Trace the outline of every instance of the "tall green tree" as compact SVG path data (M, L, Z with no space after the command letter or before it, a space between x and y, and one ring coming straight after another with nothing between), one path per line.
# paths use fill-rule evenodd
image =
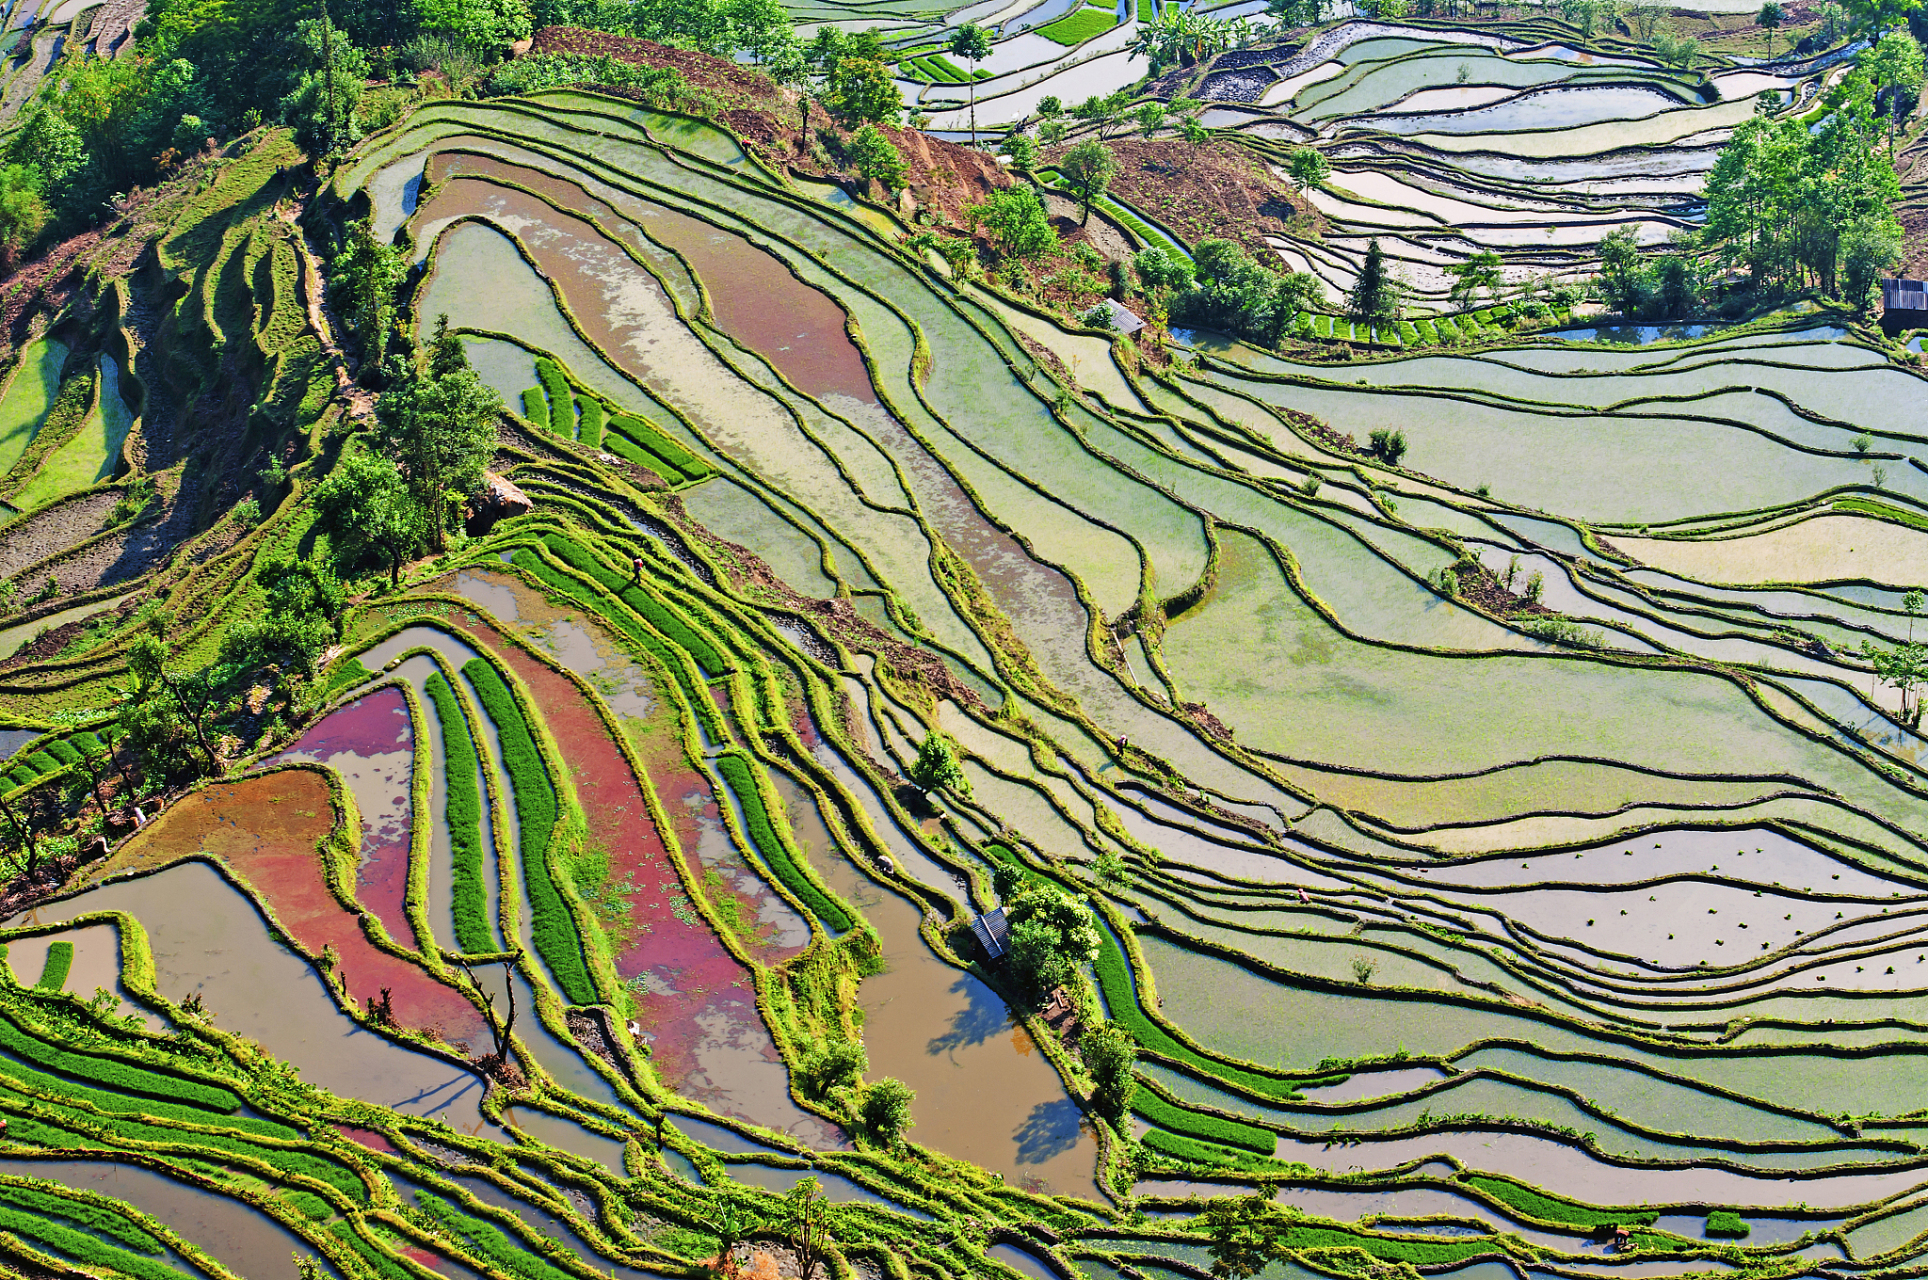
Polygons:
M1769 56L1771 57L1774 33L1782 26L1785 19L1785 13L1778 0L1765 0L1757 14L1756 21L1763 31Z
M1266 1194L1260 1193L1249 1196L1214 1197L1203 1214L1208 1235L1212 1274L1220 1280L1250 1280L1279 1255L1277 1214Z
M876 180L891 191L901 190L906 184L906 167L901 153L876 124L866 123L855 131L848 143L851 164L865 180Z
M1454 281L1450 294L1456 304L1463 308L1471 308L1482 291L1489 296L1497 293L1501 284L1501 271L1502 259L1495 251L1483 250L1447 268Z
M1640 251L1636 230L1624 225L1616 228L1599 242L1602 266L1600 277L1601 289L1607 302L1623 317L1630 318L1637 316L1648 291L1646 267Z
M43 195L43 182L39 171L29 164L12 163L0 167L0 275L11 272L20 249L35 237L47 221L49 214Z
M478 490L495 447L495 424L503 406L497 393L480 380L469 363L460 338L450 330L447 315L441 315L424 364L382 396L377 405L379 451L399 463L412 491L429 517L429 535L433 549L439 553L446 547L446 528L457 505Z
M402 254L392 246L383 244L374 236L370 222L365 220L350 227L346 247L330 262L329 281L337 310L346 323L347 331L359 345L363 378L378 377L395 327L395 296L407 273L407 264Z
M350 566L372 554L380 556L390 570L392 585L399 586L400 567L429 541L431 523L428 512L393 460L359 447L346 453L315 489L315 505L332 544Z
M1118 1023L1108 1021L1086 1029L1078 1041L1078 1051L1094 1083L1093 1108L1114 1125L1122 1125L1136 1090L1135 1069L1138 1047L1130 1032Z
M949 43L949 51L952 56L966 60L971 64L970 101L970 144L974 149L977 144L975 126L975 100L977 63L990 56L992 49L988 32L976 23L966 22L956 29Z
M1083 221L1087 223L1092 206L1108 187L1120 165L1114 152L1098 140L1088 139L1071 148L1059 162L1058 167L1066 181L1079 196L1083 209Z
M1370 239L1358 278L1347 296L1347 312L1356 320L1362 320L1376 326L1397 318L1401 304L1401 287L1386 265L1384 253L1378 238Z
M859 1111L861 1121L873 1139L887 1147L895 1148L902 1140L904 1134L915 1122L911 1114L911 1106L916 1096L915 1091L901 1081L890 1077L885 1077L872 1083L865 1089Z
M1329 163L1323 153L1312 147L1297 147L1288 158L1286 170L1301 194L1312 187L1321 187L1328 181L1330 172Z

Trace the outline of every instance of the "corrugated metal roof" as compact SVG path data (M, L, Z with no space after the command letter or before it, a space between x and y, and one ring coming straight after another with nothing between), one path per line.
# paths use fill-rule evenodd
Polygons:
M1928 310L1928 282L1906 279L1888 279L1882 281L1884 310Z
M1002 958L1008 949L1008 926L1004 909L1002 905L989 913L979 915L972 921L972 929L988 958L994 960Z

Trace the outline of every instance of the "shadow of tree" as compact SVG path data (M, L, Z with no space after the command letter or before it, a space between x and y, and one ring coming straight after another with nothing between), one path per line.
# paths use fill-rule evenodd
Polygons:
M947 1029L929 1041L926 1051L932 1055L947 1054L986 1042L1009 1029L1011 1024L1008 1010L1002 1000L982 981L967 975L959 978L949 990L964 1002L954 1013Z
M1037 1104L1014 1132L1017 1164L1042 1164L1070 1151L1077 1145L1082 1127L1082 1113L1075 1102L1066 1096Z

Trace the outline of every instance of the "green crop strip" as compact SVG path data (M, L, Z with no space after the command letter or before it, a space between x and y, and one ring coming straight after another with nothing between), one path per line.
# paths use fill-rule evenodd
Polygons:
M241 1106L241 1099L230 1090L111 1058L70 1050L38 1039L13 1021L10 1015L0 1018L0 1049L40 1070L106 1090L112 1095L133 1095L183 1104L183 1109L221 1113L220 1123ZM205 1115L190 1113L181 1116L196 1123L209 1122ZM293 1136L293 1132L275 1124L271 1129L278 1136Z
M550 430L550 419L548 402L541 387L531 387L523 390L520 394L523 417L540 430L546 432Z
M374 678L375 673L371 671L356 657L351 657L339 664L331 675L323 691L323 699L330 697L339 691L365 682Z
M72 941L58 940L49 945L42 973L36 984L37 989L48 991L59 991L64 989L71 969L74 951Z
M1144 1146L1159 1153L1187 1162L1252 1170L1276 1169L1280 1167L1277 1161L1244 1150L1225 1147L1214 1143L1161 1129L1151 1129L1141 1140Z
M528 572L548 587L615 625L633 640L647 650L671 673L692 711L709 730L714 739L721 741L728 737L720 713L703 688L686 673L683 663L677 660L671 647L640 623L628 609L611 609L602 603L594 587L587 586L558 572L528 549L519 549L512 554L512 563Z
M578 398L576 403L580 414L578 438L585 447L600 448L603 444L607 412L602 402L594 397L584 396Z
M102 1205L79 1199L61 1196L26 1185L6 1183L0 1185L0 1204L50 1217L61 1219L77 1228L102 1235L144 1254L160 1254L164 1248L161 1241L122 1214Z
M1215 1061L1182 1043L1144 1013L1137 1000L1128 962L1116 943L1107 937L1093 966L1112 1019L1124 1025L1142 1048L1190 1065L1201 1073L1242 1086L1262 1096L1283 1100L1296 1100L1295 1080L1268 1076Z
M555 792L531 732L514 695L495 669L480 657L469 660L461 669L474 686L484 710L496 726L505 763L513 785L525 886L529 897L535 948L571 1003L585 1005L596 1003L596 991L588 971L575 922L554 879L547 853L558 815Z
M1142 1085L1133 1095L1132 1110L1154 1124L1181 1134L1270 1157L1276 1149L1278 1139L1271 1131L1235 1120L1191 1110L1171 1102Z
M631 461L664 472L667 479L693 482L707 478L713 470L692 452L644 419L631 414L617 414L608 421L604 442L617 452L611 432L642 452L643 457L631 457Z
M439 670L424 681L424 689L432 703L440 726L445 762L445 814L451 853L451 891L456 943L464 952L481 953L496 950L495 932L490 921L484 875L485 851L481 823L481 802L478 781L479 760L457 696Z
M1311 1225L1294 1225L1287 1228L1281 1241L1283 1247L1293 1250L1352 1248L1363 1250L1382 1260L1407 1263L1417 1267L1449 1266L1479 1255L1504 1252L1499 1243L1489 1239L1440 1240L1417 1241L1392 1239L1350 1232L1340 1228Z
M420 1209L450 1235L461 1242L480 1258L518 1280L578 1280L573 1273L560 1269L534 1255L492 1223L468 1214L440 1197L422 1191L416 1196Z
M8 1203L0 1202L0 1229L28 1239L83 1265L144 1280L183 1280L184 1273L174 1268L127 1251L87 1233L37 1215Z
M851 916L838 901L823 891L796 862L773 826L756 787L751 762L735 751L716 756L715 766L741 806L748 835L776 876L824 923L839 932L847 931L853 924Z
M1707 1217L1704 1228L1704 1234L1711 1238L1741 1239L1747 1237L1751 1231L1749 1224L1734 1211L1727 1209L1718 1209L1710 1212Z
M351 1251L382 1280L418 1280L417 1273L402 1264L389 1254L366 1241L355 1230L351 1222L345 1220L332 1223L328 1231L343 1245Z
M1659 1216L1657 1211L1597 1208L1549 1196L1507 1180L1483 1175L1470 1175L1460 1178L1461 1182L1478 1190L1523 1214L1541 1221L1582 1227L1590 1229L1608 1225L1652 1225Z
M561 369L554 361L544 357L536 357L535 368L547 398L545 421L550 430L560 435L574 437L574 398L567 380Z
M584 548L556 533L544 537L544 546L567 564L590 577L633 609L673 643L690 653L708 678L715 678L730 669L730 663L674 607L663 601L637 580L628 578L606 567Z
M1834 500L1832 506L1834 510L1857 513L1893 521L1917 529L1928 530L1928 515L1909 511L1882 502L1860 497L1847 497Z
M1116 14L1110 7L1094 8L1087 7L1037 29L1036 33L1056 43L1070 48L1114 28L1117 24Z

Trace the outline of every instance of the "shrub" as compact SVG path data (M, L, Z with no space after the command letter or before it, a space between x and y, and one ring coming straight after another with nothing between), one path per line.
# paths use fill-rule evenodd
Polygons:
M570 1002L581 1006L597 1002L575 922L553 878L548 851L558 816L556 794L526 719L510 688L491 665L478 656L461 668L475 688L484 711L496 726L503 760L511 779L520 837L519 846L536 950Z
M477 755L467 723L453 689L438 670L423 683L440 725L445 761L445 813L451 850L453 915L457 945L465 952L486 952L496 950L495 933L488 916Z
M1739 1239L1747 1237L1750 1233L1749 1224L1734 1211L1727 1209L1717 1209L1708 1214L1704 1228L1704 1233L1707 1237Z
M738 751L716 756L715 764L718 772L737 799L742 809L747 834L775 875L808 909L828 926L840 932L849 930L853 919L839 902L820 888L794 859L771 822L755 785L751 763Z
M1272 1155L1277 1145L1276 1135L1270 1131L1250 1124L1185 1108L1148 1089L1140 1088L1132 1099L1131 1110L1164 1129L1227 1146L1251 1151L1266 1156Z

